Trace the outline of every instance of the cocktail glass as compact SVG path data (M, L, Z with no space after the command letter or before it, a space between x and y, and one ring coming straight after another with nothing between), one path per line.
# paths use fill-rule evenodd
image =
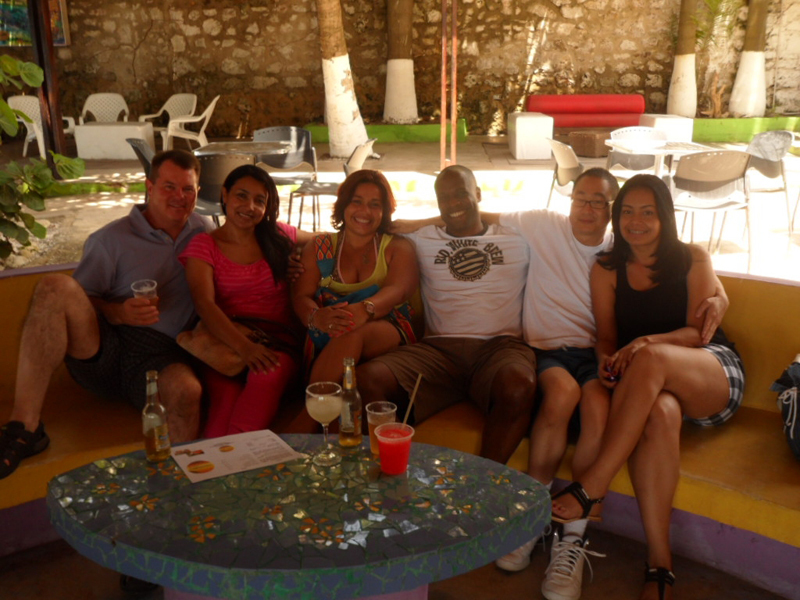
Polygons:
M317 465L326 467L338 464L341 460L341 455L328 440L328 424L340 416L342 408L342 388L335 382L317 382L309 385L306 390L306 407L309 414L314 420L322 424L324 433L325 447L313 457L312 462Z
M376 456L379 454L379 447L377 438L375 435L375 430L377 426L385 423L391 423L396 421L396 415L397 407L395 403L384 401L377 401L367 404L366 409L371 453Z

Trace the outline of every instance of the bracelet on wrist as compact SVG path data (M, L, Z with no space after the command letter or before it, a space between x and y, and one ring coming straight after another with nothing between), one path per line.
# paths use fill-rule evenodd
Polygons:
M314 326L313 321L314 317L320 308L316 307L310 312L307 323L307 327L309 330L316 331L320 331L319 329Z

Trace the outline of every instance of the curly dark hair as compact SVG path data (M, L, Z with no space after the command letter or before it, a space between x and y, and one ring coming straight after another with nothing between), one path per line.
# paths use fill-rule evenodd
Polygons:
M363 169L351 173L339 187L331 218L331 224L335 230L340 231L344 228L344 213L346 208L350 204L358 186L365 183L370 183L376 185L380 191L382 207L382 219L377 231L382 234L388 232L391 222L391 218L396 208L396 202L389 182L381 172L373 170Z
M238 181L249 176L265 186L267 201L265 215L255 228L255 237L264 257L271 269L275 283L286 279L289 257L295 244L277 226L277 221L280 200L276 185L270 175L262 169L254 165L241 165L230 172L223 183L224 190L228 193ZM221 198L222 211L226 214L226 207L224 202Z
M659 177L647 174L640 174L634 176L625 183L613 203L611 219L614 236L614 244L612 250L600 254L598 260L603 267L609 270L615 270L625 266L631 257L630 245L621 235L620 223L623 201L627 194L636 189L647 189L652 193L661 227L658 247L654 254L657 260L649 267L653 272L651 278L654 283L670 282L685 276L691 266L692 258L688 245L680 241L677 230L674 207L669 188Z

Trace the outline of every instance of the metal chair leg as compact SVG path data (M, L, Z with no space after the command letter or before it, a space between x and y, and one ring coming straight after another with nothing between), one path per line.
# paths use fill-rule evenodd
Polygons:
M553 178L551 184L550 190L546 206L546 209L549 209L555 184L556 180L556 173L554 172Z
M716 224L717 214L718 213L714 212L712 217L711 232L710 230L709 240L707 248L708 252L711 253L714 240L714 236L716 229ZM724 220L724 215L723 218Z
M720 228L718 239L715 251L715 253L719 253L721 246L722 236L727 216L727 211L723 212L722 221Z
M745 226L747 230L748 246L748 256L747 273L749 274L751 271L753 250L752 245L752 230L750 222L750 210L748 205L745 208L746 213L746 217Z
M300 194L299 212L298 217L298 224L296 228L301 229L303 215L304 203L305 194Z

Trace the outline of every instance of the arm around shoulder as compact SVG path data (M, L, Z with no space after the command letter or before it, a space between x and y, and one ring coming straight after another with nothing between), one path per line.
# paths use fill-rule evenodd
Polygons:
M394 237L387 247L386 252L386 259L388 267L387 275L380 289L370 300L375 306L375 316L379 318L390 313L393 307L410 299L416 291L419 285L419 277L418 266L413 244L404 238Z
M598 360L602 361L617 350L617 328L615 312L616 290L616 272L605 268L597 261L593 266L591 271L590 280L593 313L595 318L597 334L596 349Z
M706 250L698 246L689 245L692 258L692 264L687 275L688 301L687 312L687 324L700 331L705 343L707 330L709 339L719 324L728 306L728 298L721 283L713 270L713 266L710 256Z

